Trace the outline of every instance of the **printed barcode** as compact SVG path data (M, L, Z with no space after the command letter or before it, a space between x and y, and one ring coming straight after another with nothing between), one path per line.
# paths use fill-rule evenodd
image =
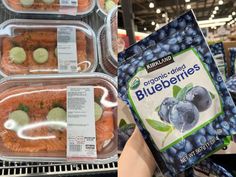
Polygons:
M68 70L68 66L60 66L60 70L64 70L62 71L67 70Z
M80 152L82 149L82 145L70 145L69 148L71 152Z
M71 4L76 5L77 4L77 0L71 0Z
M77 5L77 0L61 0L60 3L62 5Z

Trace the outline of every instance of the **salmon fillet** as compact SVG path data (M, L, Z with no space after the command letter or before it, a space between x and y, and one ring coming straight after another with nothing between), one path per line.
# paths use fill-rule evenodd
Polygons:
M15 74L25 74L32 73L30 74L45 73L53 73L58 72L57 70L58 66L58 62L57 58L55 54L55 49L57 46L57 32L54 30L41 30L37 31L20 31L20 35L13 37L6 37L3 39L2 46L1 69L6 75ZM88 65L83 62L87 61L87 53L86 49L87 45L85 33L78 31L77 30L76 35L77 53L78 63L84 63L80 65L82 70L87 69ZM20 64L16 64L10 61L9 52L15 46L24 48L25 52L26 52L27 58L24 63ZM43 64L39 64L34 61L33 56L33 51L40 47L47 49L49 53L49 57L47 62Z
M26 7L22 6L20 0L6 0L8 5L13 9L17 11L31 11L35 10L44 11L59 11L60 7L60 2L59 0L55 0L55 2L49 5L48 5L44 3L39 1L35 1L33 5L29 7ZM78 12L83 12L89 9L90 5L92 4L92 0L79 0L78 3Z
M8 149L14 152L37 152L44 151L48 152L61 151L66 151L66 130L62 131L56 130L49 127L40 127L36 129L25 131L26 135L31 137L40 136L55 136L55 138L51 139L31 140L27 139L23 139L17 136L16 132L11 130L5 129L4 124L8 119L9 113L19 108L19 105L27 106L31 124L33 123L47 121L46 117L48 113L55 105L59 106L58 105L66 110L66 85L58 87L52 86L23 87L21 86L9 89L5 91L0 94L0 113L2 118L0 120L0 135L4 146ZM114 133L114 114L112 109L103 105L104 111L100 119L96 123L96 143L98 152L102 151L105 141L113 139ZM94 89L95 100L99 100L104 95L104 91L99 86ZM111 95L108 95L105 99L108 101L112 101Z

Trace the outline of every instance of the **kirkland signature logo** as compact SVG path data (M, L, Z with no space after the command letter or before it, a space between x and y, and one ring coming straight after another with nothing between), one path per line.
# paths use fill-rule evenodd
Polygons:
M148 73L149 73L163 67L168 65L174 62L172 55L167 55L167 56L160 58L152 62L147 64L146 66L145 64L145 67Z

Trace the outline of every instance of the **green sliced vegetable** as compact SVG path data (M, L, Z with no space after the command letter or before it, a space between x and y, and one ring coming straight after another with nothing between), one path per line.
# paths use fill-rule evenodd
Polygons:
M152 119L146 119L147 123L153 128L158 131L165 132L166 132L170 131L173 127L171 125L163 123L164 122L154 120Z
M108 12L109 11L115 7L116 5L115 1L114 3L113 0L106 0L105 4L105 8Z
M193 84L191 83L189 84L188 84L182 89L178 92L177 97L176 95L177 100L181 101L185 99L186 94L189 90L193 88Z
M20 47L15 47L11 49L9 53L9 56L10 60L16 64L22 64L26 59L27 58L26 53L24 49Z
M56 46L54 53L57 58L58 56L58 50Z
M48 4L48 5L53 3L55 0L43 0L44 3Z
M103 112L103 108L97 103L96 102L94 103L95 109L95 121L99 120L101 117Z
M34 4L34 0L20 0L20 2L23 6L28 7L33 5Z
M18 125L23 126L29 124L30 120L28 114L25 112L21 110L17 110L12 112L9 114L9 119L14 120L17 124Z
M175 97L176 98L178 94L181 90L181 87L180 87L176 85L174 86L173 87L173 97Z
M67 116L66 112L63 108L57 107L52 109L48 112L47 119L47 120L52 121L61 121L66 122L67 118Z
M49 56L48 51L44 48L40 48L36 49L33 53L33 57L35 61L39 64L42 64L48 61Z
M67 122L67 115L66 111L63 108L57 107L52 109L48 112L47 119L49 121L54 121L63 122ZM59 125L52 125L51 128L57 130L61 130L65 128Z

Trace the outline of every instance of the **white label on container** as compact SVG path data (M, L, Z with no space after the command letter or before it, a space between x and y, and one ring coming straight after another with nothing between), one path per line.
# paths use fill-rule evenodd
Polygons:
M59 27L57 30L57 47L58 65L58 70L60 73L71 72L77 72L77 67L78 63L77 59L77 55L76 36L76 29L71 27Z
M63 6L76 6L77 8L78 4L78 0L60 0L60 5Z
M77 15L78 11L78 0L60 0L60 7L59 11L63 14Z
M95 114L94 107L94 88L91 86L71 86L67 88L67 156L68 160L95 158L97 157L96 142Z

